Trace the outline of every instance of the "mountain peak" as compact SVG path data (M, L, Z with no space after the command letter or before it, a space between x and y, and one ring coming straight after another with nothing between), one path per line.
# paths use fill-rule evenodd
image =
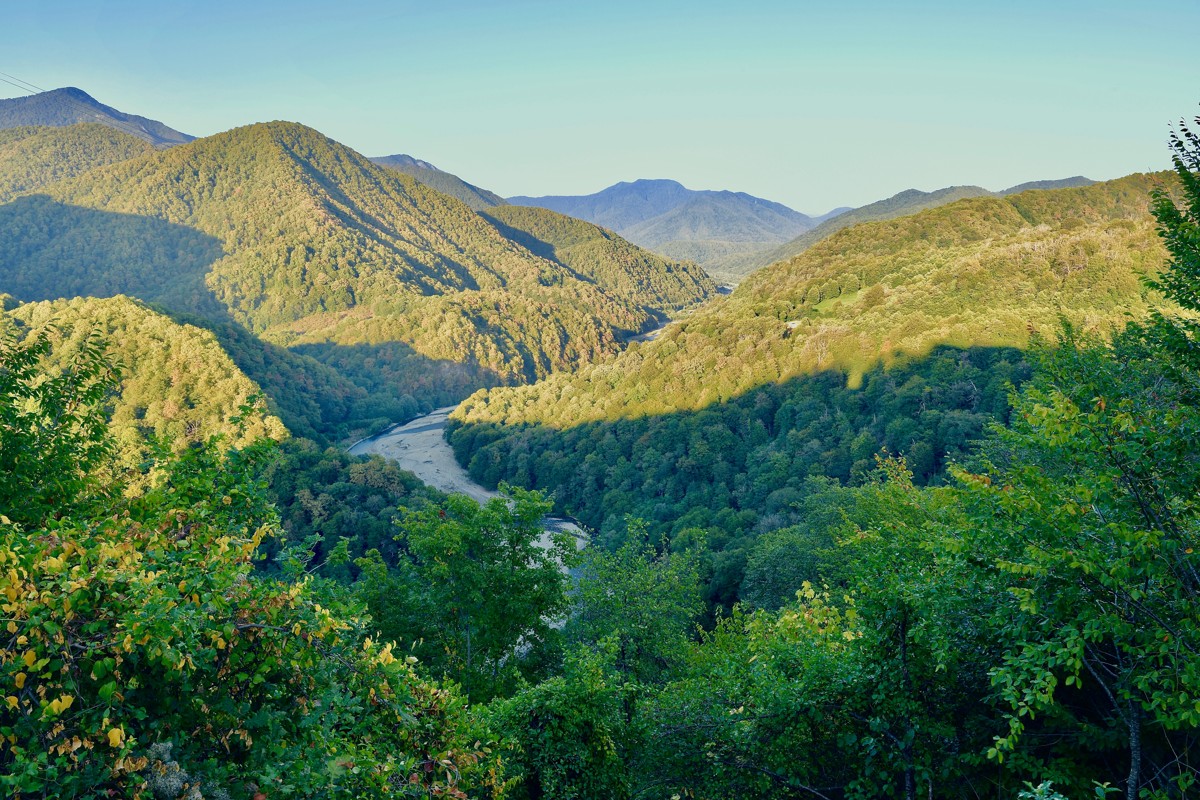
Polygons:
M382 166L386 166L394 168L407 167L417 168L427 170L434 170L441 171L434 165L429 162L422 160L406 154L395 154L386 156L372 157L370 160Z
M695 261L705 266L733 254L752 252L781 244L812 227L814 223L810 218L781 204L744 193L725 190L690 190L674 179L641 179L612 185L588 196L514 197L508 200L515 205L543 207L609 228L630 241L667 257Z
M194 137L171 128L158 121L120 111L102 103L80 88L69 86L26 96L0 100L0 129L24 126L62 127L84 122L97 122L144 139L159 147L167 147L191 141Z
M81 100L89 104L99 106L100 104L90 95L85 91L77 87L69 86L48 91L42 94L48 97L63 96Z

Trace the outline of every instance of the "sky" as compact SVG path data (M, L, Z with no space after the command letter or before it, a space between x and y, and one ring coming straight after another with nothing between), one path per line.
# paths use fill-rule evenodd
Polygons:
M589 194L623 179L672 178L691 188L741 190L813 214L872 202L903 190L974 184L997 190L1025 181L1083 175L1099 180L1169 167L1166 143L1171 123L1200 114L1200 54L1194 43L1200 12L1197 0L1035 0L927 2L576 0L329 2L257 0L53 2L6 4L0 71L45 89L75 85L107 104L200 137L261 120L301 121L369 156L407 152L502 195ZM0 82L0 97L26 93Z

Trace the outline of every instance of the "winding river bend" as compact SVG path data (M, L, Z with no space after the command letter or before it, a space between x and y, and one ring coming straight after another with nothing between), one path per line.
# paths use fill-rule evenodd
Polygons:
M447 419L457 406L443 407L404 424L394 426L383 433L357 442L348 449L351 455L376 454L396 462L401 468L412 472L425 483L444 492L466 494L482 504L501 495L474 482L456 460L452 449L443 436ZM545 517L544 526L547 531L571 532L581 547L587 540L586 533L573 521L559 517Z

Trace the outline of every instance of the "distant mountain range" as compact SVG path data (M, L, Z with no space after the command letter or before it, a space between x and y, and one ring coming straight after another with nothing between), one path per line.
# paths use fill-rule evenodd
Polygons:
M39 126L62 127L84 122L100 123L138 137L158 147L167 147L192 141L195 137L173 129L158 121L123 112L99 102L81 89L66 87L28 96L0 100L0 129L34 125Z
M592 195L578 196L511 197L507 199L514 205L542 207L592 222L610 229L632 242L668 257L694 260L704 266L725 258L753 253L785 242L816 226L821 221L780 204L740 192L690 190L674 180L643 180L618 183Z
M398 154L389 156L371 157L371 161L382 166L407 174L429 187L458 199L477 211L505 204L505 200L494 193L468 183L457 176L439 169L430 163L405 154Z
M1043 190L1089 186L1095 182L1080 175L1072 178L1026 182L995 193L978 186L952 186L930 192L909 189L885 199L826 218L819 224L781 246L749 254L738 255L708 264L709 271L720 279L737 281L754 271L773 263L794 257L818 242L842 229L861 223L898 218L972 197L1003 197L1029 190Z

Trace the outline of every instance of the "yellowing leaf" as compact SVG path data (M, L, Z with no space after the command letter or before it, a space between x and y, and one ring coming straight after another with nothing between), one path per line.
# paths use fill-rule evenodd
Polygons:
M51 701L49 705L51 710L56 714L60 714L72 705L74 698L70 695L61 695L58 699Z
M23 688L26 680L27 676L25 672L18 672L14 679L15 686L19 689Z
M107 736L110 747L115 748L119 748L124 743L125 739L124 731L120 728L113 728L108 731Z
M33 668L37 660L37 657L34 651L29 650L24 653L22 660L28 668Z
M20 700L15 696L6 696L6 702L10 708L16 709Z

